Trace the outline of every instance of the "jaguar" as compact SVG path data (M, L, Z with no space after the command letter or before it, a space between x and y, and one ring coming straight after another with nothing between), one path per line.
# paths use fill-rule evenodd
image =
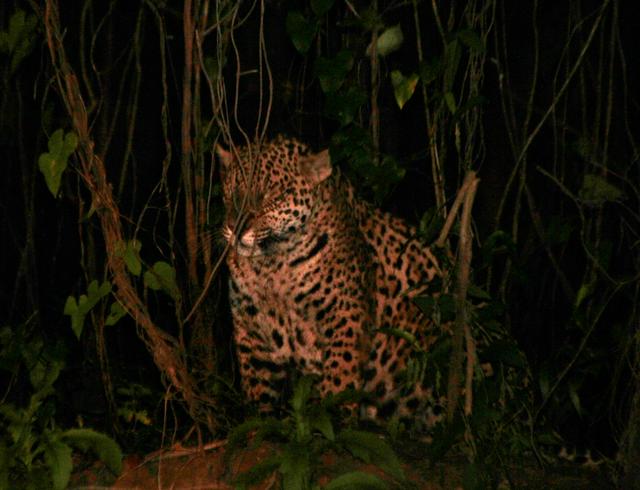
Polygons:
M394 215L384 212L358 197L353 185L332 163L328 149L316 153L300 141L279 136L273 140L228 150L218 144L216 151L219 158L225 215L221 231L228 248L226 257L229 273L229 292L237 355L243 392L264 411L270 411L280 398L283 384L292 368L301 373L318 377L318 392L323 397L349 388L371 394L363 412L374 419L395 414L408 418L420 412L424 425L430 427L442 417L444 399L435 384L407 382L407 372L417 347L427 353L446 330L440 322L434 322L416 303L415 298L425 294L431 284L444 284L448 275L431 248L419 240L416 228Z

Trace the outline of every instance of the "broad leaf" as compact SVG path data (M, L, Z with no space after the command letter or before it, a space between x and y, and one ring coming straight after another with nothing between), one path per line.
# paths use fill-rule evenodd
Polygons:
M316 16L320 17L329 11L335 2L335 0L311 0L310 2L312 10Z
M291 11L287 14L286 23L286 30L290 37L297 51L304 55L308 51L316 34L317 28L317 22L307 20L301 12L297 11Z
M316 61L315 68L315 72L320 82L321 87L324 93L329 94L336 92L342 85L353 64L353 57L351 52L347 50L342 50L333 58L329 58L319 57Z
M57 129L51 136L48 143L49 152L41 154L38 161L39 168L44 177L48 188L54 197L57 197L59 191L62 175L68 164L68 157L75 151L78 142L76 134L71 131L65 135L62 129Z
M378 37L376 46L378 55L384 57L400 48L404 39L400 24L395 25L395 26L388 28Z
M360 109L367 101L367 97L365 92L360 87L352 86L347 89L332 94L326 98L325 108L325 112L327 116L338 121L342 126L346 126L354 121Z
M292 397L290 403L295 412L300 412L306 404L311 394L313 387L314 379L310 376L302 376L296 383Z
M571 402L574 408L580 417L582 417L582 409L580 399L577 388L578 388L576 381L569 383L569 394Z
M44 457L45 463L49 470L53 485L53 490L64 490L68 484L72 469L72 449L65 443L55 438L44 445Z
M390 475L400 480L404 480L404 474L399 461L395 453L388 443L381 437L373 433L353 430L344 430L335 438L338 442L356 457L367 463L377 465Z
M283 490L303 490L309 488L310 475L311 471L310 459L308 452L309 445L292 445L282 454L282 461L279 469L283 477L282 486Z
M102 284L98 285L98 281L94 280L89 284L88 288L87 295L82 295L76 300L73 296L69 296L66 301L63 313L71 317L72 329L78 340L82 333L85 317L98 302L104 297L110 294L111 290L111 284L106 280Z
M504 340L494 342L487 346L482 352L480 357L482 361L489 361L493 363L500 363L520 369L525 369L527 364L523 354L514 342Z
M121 473L122 465L122 453L117 443L112 439L106 435L90 429L82 428L72 429L66 431L61 434L61 439L65 440L70 444L78 448L83 451L92 450L98 457L98 458L108 466L110 470L117 474Z
M378 477L372 474L356 471L344 474L343 474L329 482L326 486L323 487L323 490L386 490L388 487L386 483Z
M464 29L457 32L456 36L460 41L463 44L469 48L473 51L480 52L484 52L485 47L481 39L476 32L470 29Z
M446 92L444 95L444 99L449 110L451 114L455 114L457 109L456 101L452 92Z
M105 325L110 326L114 325L123 317L127 315L126 311L117 301L113 303L112 302L109 313L105 321Z
M443 71L443 67L442 62L439 58L434 58L428 62L423 62L420 67L420 77L423 83L427 85L433 82L440 76Z
M474 284L470 284L467 292L468 296L474 298L482 300L491 300L490 294L483 289L478 286Z
M16 9L9 20L9 25L7 31L0 31L0 53L6 53L11 55L11 60L9 72L12 75L21 61L30 54L35 44L35 29L37 25L37 19L35 15L27 15L22 9Z
M138 240L130 240L125 242L119 242L116 247L116 255L124 260L129 272L135 276L141 275L142 265L139 253L142 245Z
M333 429L333 425L330 418L328 414L323 407L319 406L314 406L314 410L310 413L309 418L311 428L316 430L320 432L325 438L331 441L335 441L335 434Z
M66 301L63 312L65 316L66 315L70 316L71 320L71 326L72 330L78 339L80 338L83 328L84 319L84 315L78 307L75 297L69 296Z
M151 289L156 290L162 289L166 292L175 300L179 299L180 293L176 281L176 273L174 268L166 262L162 261L158 261L153 266L153 267L144 274L144 284Z
M589 204L598 206L608 202L617 201L623 199L625 196L623 192L617 187L610 183L602 176L594 174L585 174L582 186L579 192L579 198Z
M402 109L406 103L413 95L419 78L417 74L413 73L406 77L398 70L391 71L391 79L394 91L396 102L399 108Z

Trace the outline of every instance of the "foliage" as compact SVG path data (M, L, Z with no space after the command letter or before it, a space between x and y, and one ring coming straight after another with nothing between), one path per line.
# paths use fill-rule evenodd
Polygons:
M109 296L111 289L111 284L105 280L99 287L97 280L93 280L89 285L87 295L82 295L77 299L72 296L68 296L64 309L64 314L71 317L71 327L75 335L79 339L83 330L85 317L103 297Z
M343 403L353 398L347 393L325 399L320 403L314 402L315 394L313 377L304 376L298 380L289 403L290 408L286 417L280 420L270 417L262 419L251 419L233 429L228 438L229 457L245 439L251 436L251 445L256 446L267 440L278 441L276 452L237 478L236 484L241 488L245 488L262 480L276 470L282 478L282 488L286 490L319 488L314 483L322 455L330 451L337 452L346 451L363 462L377 466L397 482L404 482L404 476L398 458L388 444L379 435L354 429L343 429L336 432L330 414ZM385 482L376 476L357 471L353 471L338 476L322 488L387 488Z
M33 49L35 42L35 37L37 26L37 19L35 15L27 13L20 9L16 9L11 16L6 30L0 30L0 54L6 54L10 57L9 70L9 74L13 74L16 70L21 62L28 56Z
M65 136L62 129L58 129L51 136L48 143L49 151L42 154L38 161L38 166L44 177L49 190L54 197L57 197L60 187L62 175L68 164L68 160L77 147L78 141L76 134L72 132L68 132Z
M16 329L6 326L0 329L0 367L14 376L18 375L19 368L24 368L27 372L31 387L31 393L26 404L21 406L8 402L3 403L0 408L0 488L31 489L51 488L62 490L67 487L73 465L72 454L74 449L84 452L91 451L116 474L120 472L122 455L119 447L110 437L87 428L60 429L55 421L54 385L64 365L57 347L46 347L43 341L37 337L28 338L24 332L24 327Z

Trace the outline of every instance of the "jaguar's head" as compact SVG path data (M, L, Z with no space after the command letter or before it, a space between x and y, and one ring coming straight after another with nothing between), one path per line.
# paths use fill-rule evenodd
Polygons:
M222 233L225 238L240 256L255 256L279 253L288 249L302 234L313 213L317 193L313 192L317 186L331 175L332 171L328 150L313 154L307 146L296 140L279 137L273 141L259 145L255 144L239 148L236 153L217 146L216 152L220 159L225 217Z

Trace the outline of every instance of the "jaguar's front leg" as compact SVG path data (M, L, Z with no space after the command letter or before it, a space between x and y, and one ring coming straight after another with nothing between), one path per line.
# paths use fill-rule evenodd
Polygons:
M288 372L288 364L285 360L275 356L268 339L264 327L256 324L239 315L234 310L234 336L236 345L242 389L249 401L256 403L261 413L270 413L277 407L281 397L283 384Z

